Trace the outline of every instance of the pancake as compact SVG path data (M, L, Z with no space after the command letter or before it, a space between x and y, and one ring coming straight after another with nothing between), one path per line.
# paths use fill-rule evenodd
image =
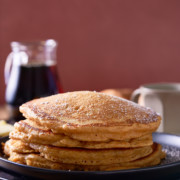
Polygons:
M118 140L120 141L111 140L103 142L99 142L95 141L96 142L83 141L79 141L71 138L62 134L55 134L51 131L40 129L36 127L32 127L30 121L31 120L24 120L14 124L15 128L14 129L10 134L10 138L14 139L18 139L23 141L27 143L44 144L46 144L59 147L77 147L91 149L97 149L124 148L129 148L138 147L149 146L153 144L152 138L152 134L148 134L138 138L134 139L130 139L122 141Z
M107 149L94 150L78 148L63 148L45 145L33 144L31 143L28 145L42 156L51 161L61 163L68 164L89 165L103 165L114 164L133 161L146 156L150 154L153 150L152 146L147 146L138 148L118 149L111 149L105 150Z
M130 100L131 96L133 92L133 90L128 88L123 88L125 89L105 89L100 92L103 93L116 96L127 99L128 100Z
M7 141L4 146L4 153L8 156L11 161L32 166L44 168L67 170L101 171L108 170L128 169L133 168L145 167L159 164L161 160L166 155L162 152L160 144L153 143L152 138L152 134L158 127L161 121L161 117L151 109L139 106L139 105L124 99L114 96L101 93L86 91L76 91L33 100L21 105L20 110L27 119L16 123L14 129L10 134L11 140Z
M134 161L121 163L117 164L103 165L96 166L82 165L66 164L53 162L43 157L38 154L31 153L29 154L24 154L13 152L12 152L10 157L9 160L22 164L26 164L26 165L38 167L43 168L53 169L70 170L76 170L95 171L103 171L114 170L127 169L138 168L142 167L153 166L159 164L161 159L165 157L165 155L161 150L161 146L158 144L154 144L153 147L153 152L149 155L145 157Z
M35 151L35 150L29 147L29 145L23 142L18 140L13 140L12 139L8 140L5 144L3 150L4 148L4 153L8 156L10 156L11 152L15 152L23 154L30 153L36 152Z
M28 102L24 104L20 107L20 110L26 118L32 121L40 127L44 127L54 133L61 133L67 136L80 141L97 141L120 140L124 140L141 137L146 134L149 134L155 131L158 127L162 118L156 113L152 110L148 108L140 106L137 104L121 98L101 93L86 91L78 91L76 92L72 92L50 96L45 98L36 99Z

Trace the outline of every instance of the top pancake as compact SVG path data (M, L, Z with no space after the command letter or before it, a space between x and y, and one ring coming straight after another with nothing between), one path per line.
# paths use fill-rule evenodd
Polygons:
M140 106L137 104L124 99L118 97L96 92L86 91L78 91L76 92L70 92L33 100L26 103L21 106L20 110L26 118L30 119L40 126L42 126L50 130L55 133L63 133L75 139L87 141L101 141L113 139L114 140L121 140L134 138L142 136L153 132L157 129L159 125L161 120L160 116L151 109Z

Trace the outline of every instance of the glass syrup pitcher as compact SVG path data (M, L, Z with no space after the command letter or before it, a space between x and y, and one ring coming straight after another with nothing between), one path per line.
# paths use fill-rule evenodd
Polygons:
M5 97L8 107L10 118L16 121L20 120L22 117L19 111L19 106L28 101L37 98L51 95L62 92L61 84L60 83L56 69L56 63L57 65L56 56L57 43L54 39L50 39L45 41L25 42L11 42L12 51L7 58L5 66L5 78L6 88Z

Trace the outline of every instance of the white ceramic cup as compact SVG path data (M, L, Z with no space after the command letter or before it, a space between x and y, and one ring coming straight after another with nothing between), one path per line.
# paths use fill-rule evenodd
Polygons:
M164 132L171 133L180 134L180 83L157 83L153 84L147 84L140 86L140 88L135 90L132 95L131 100L143 106L150 107L162 116L162 121L160 126L158 129L159 132Z

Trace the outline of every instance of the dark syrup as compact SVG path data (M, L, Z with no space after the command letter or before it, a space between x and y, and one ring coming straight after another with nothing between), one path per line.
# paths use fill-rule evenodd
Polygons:
M43 64L30 64L28 65L15 65L13 66L6 90L5 98L9 108L11 118L17 121L18 120L22 119L22 115L19 111L19 106L28 101L36 98L43 97L63 92L58 78L56 67L54 64L49 65Z

